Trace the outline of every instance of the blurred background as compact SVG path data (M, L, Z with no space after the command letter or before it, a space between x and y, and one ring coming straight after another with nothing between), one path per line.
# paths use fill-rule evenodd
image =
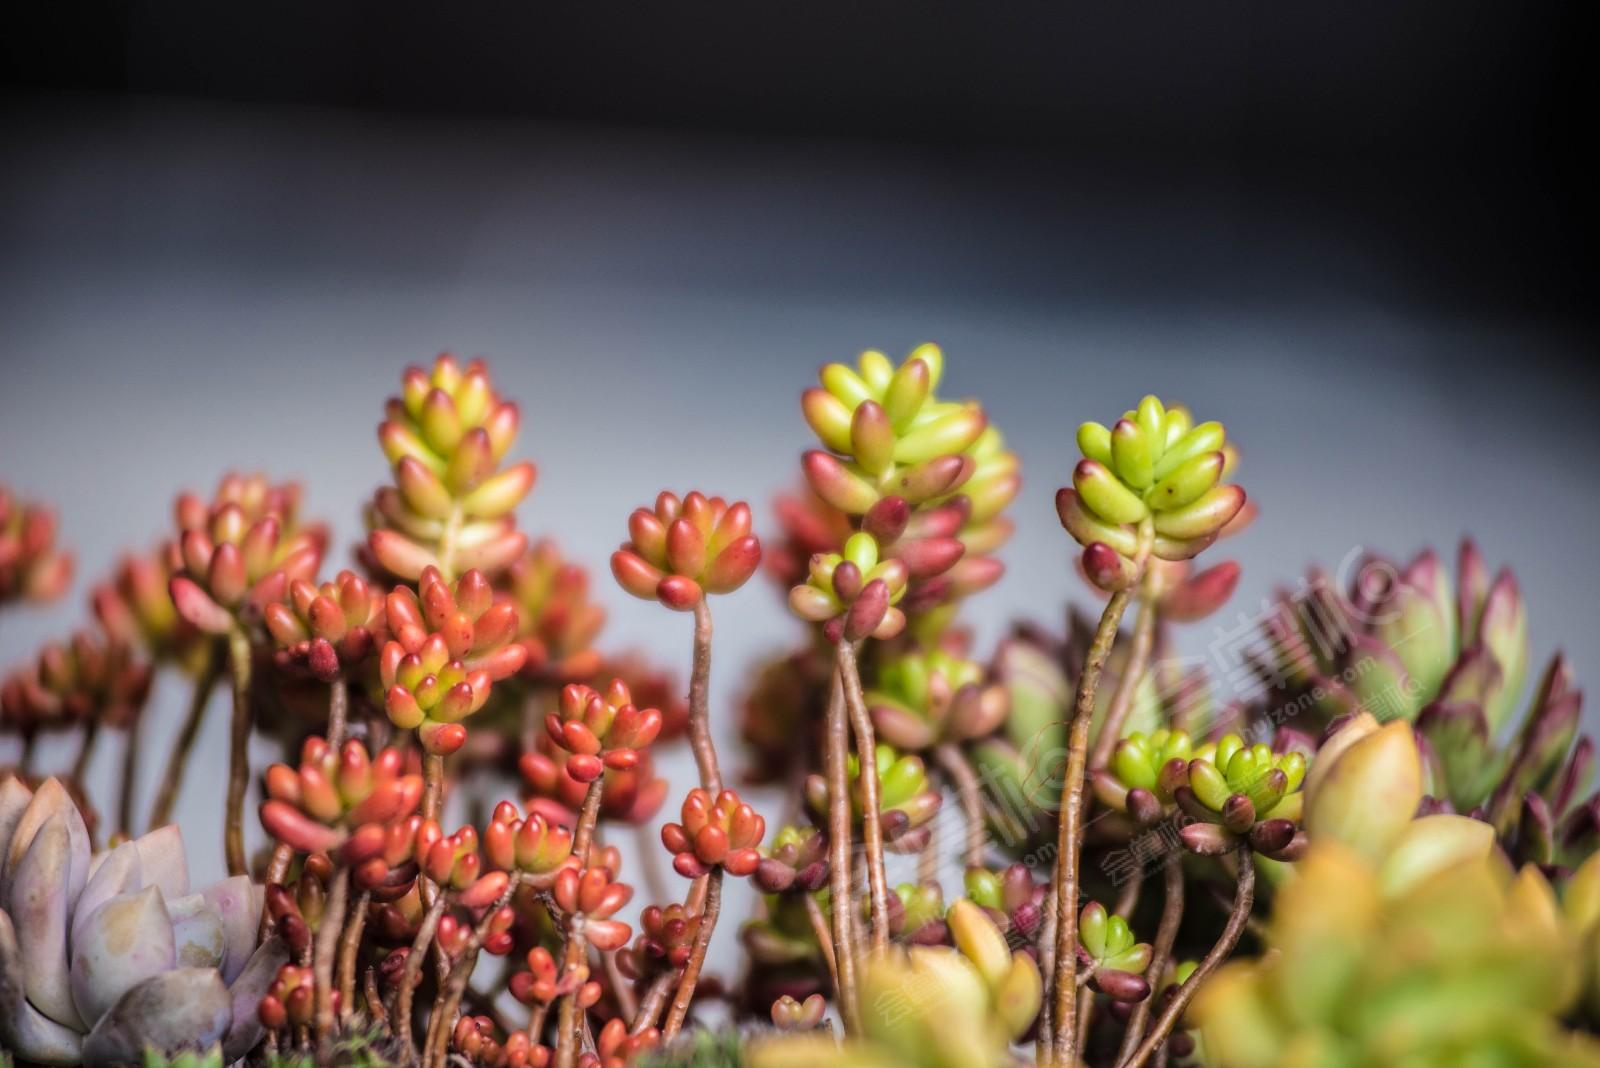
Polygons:
M1019 616L1056 624L1067 600L1090 605L1050 502L1070 476L1077 423L1111 419L1150 390L1228 423L1260 521L1222 551L1246 565L1234 602L1183 638L1202 655L1254 620L1272 587L1368 548L1406 555L1476 534L1491 565L1514 564L1529 602L1535 659L1566 649L1581 681L1600 675L1596 354L1592 67L1592 7L1507 3L1000 5L888 2L859 5L309 5L252 8L179 2L11 6L0 18L0 481L56 504L80 574L71 596L49 609L9 611L0 626L0 662L10 666L87 618L84 593L122 551L166 536L173 495L236 467L305 480L310 510L336 526L330 574L361 534L359 507L387 472L372 433L405 365L447 349L484 356L525 415L517 450L542 472L520 521L594 568L611 647L644 646L687 679L690 621L625 597L605 572L629 511L666 486L750 499L763 535L810 439L796 402L822 362L937 340L948 354L947 392L981 397L1025 466L1007 578L968 607L983 651ZM732 718L755 661L801 633L768 582L720 601L713 696L727 764L736 762ZM179 809L196 873L218 874L226 721L218 701ZM142 797L149 798L183 702L181 679L161 679L148 723ZM93 773L109 798L117 755L104 746Z

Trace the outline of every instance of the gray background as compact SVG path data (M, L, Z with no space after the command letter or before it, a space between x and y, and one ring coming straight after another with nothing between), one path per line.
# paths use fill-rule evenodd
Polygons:
M1240 478L1263 511L1258 525L1222 550L1245 561L1244 583L1225 613L1186 634L1185 648L1202 655L1312 560L1336 562L1361 546L1405 554L1474 532L1492 566L1514 562L1529 602L1536 659L1565 648L1582 680L1600 668L1593 547L1600 507L1592 464L1600 438L1586 365L1595 351L1587 221L1570 217L1566 171L1478 165L1464 178L1456 157L1411 157L1112 152L1087 160L1054 146L839 137L594 125L525 117L413 113L32 90L5 98L0 208L0 480L55 503L81 569L73 595L56 607L8 612L0 624L0 660L9 665L86 618L82 594L122 550L166 535L172 496L235 467L305 480L310 510L335 524L334 568L361 533L357 509L386 471L372 432L403 367L447 348L490 357L498 385L524 407L517 456L538 460L540 480L519 519L595 569L610 648L641 644L687 673L689 621L616 591L604 564L632 509L664 486L749 498L768 534L771 496L798 479L797 453L810 443L796 400L821 363L877 346L897 357L923 339L946 346L948 392L981 397L1025 465L1006 580L969 606L984 651L1014 616L1057 621L1064 599L1087 604L1050 501L1070 474L1078 421L1110 418L1151 390L1226 422L1245 453ZM731 720L749 666L800 633L768 582L718 601L714 701L726 762L736 753ZM219 874L224 716L212 715L179 809L196 874ZM175 679L162 679L149 718L142 798L148 799L184 697ZM116 756L105 748L93 773L109 804ZM60 745L42 759L66 764L72 747Z

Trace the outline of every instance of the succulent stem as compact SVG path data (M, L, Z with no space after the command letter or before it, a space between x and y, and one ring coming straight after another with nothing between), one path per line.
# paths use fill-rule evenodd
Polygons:
M863 843L871 907L873 951L887 948L889 931L888 888L884 861L875 734L866 706L857 666L855 647L847 641L840 641L837 646L838 666L856 742L863 803Z
M1134 696L1147 670L1153 646L1158 613L1154 599L1147 595L1141 595L1128 657L1123 667L1106 716L1097 735L1089 762L1089 768L1097 769L1105 767L1117 742L1121 737L1123 726L1132 707Z
M617 1001L620 1016L626 1021L630 1021L638 1014L638 1000L632 984L621 972L615 949L602 952L601 956L610 988Z
M444 759L442 754L423 752L423 767L424 791L420 810L423 821L438 821L440 814L444 776ZM422 901L431 908L440 895L437 885L424 874L418 878Z
M437 1068L448 1062L448 1045L458 1011L476 965L480 949L498 912L509 902L519 885L519 879L513 878L497 900L486 910L472 930L450 974L448 982L437 999L429 1028L429 1047L424 1056L424 1068Z
M674 971L668 970L655 978L652 982L633 1017L630 1034L636 1035L655 1025L667 1001L668 996L673 988L676 975ZM530 1035L537 1041L538 1035L530 1023Z
M711 661L712 619L707 599L703 597L694 606L694 643L689 698L689 715L688 726L692 748L703 787L714 799L722 792L722 780L711 732L709 710L709 685Z
M557 1026L557 1043L555 1057L556 1068L572 1068L576 1064L579 1039L579 1010L577 1004L577 990L562 996ZM586 955L586 944L583 934L581 921L570 924L562 968L562 975L570 973L571 969L582 963Z
M1052 883L1043 901L1043 916L1038 942L1040 975L1048 983L1054 974L1058 915L1056 886ZM1042 1068L1054 1064L1054 1053L1053 1000L1047 987L1041 1000L1036 1037L1036 1063Z
M73 780L81 785L92 759L95 746L99 733L99 718L90 718L85 726L84 733L70 773Z
M133 811L136 785L141 758L142 716L135 716L130 721L125 733L123 755L120 777L118 801L118 827L121 833L130 838L134 836Z
M676 1037L686 1018L719 914L723 869L717 865L707 877L705 902L701 912L701 920L689 958L686 963L664 1025L662 1039L663 1043L669 1043Z
M605 778L601 776L589 782L574 834L572 855L578 858L584 867L588 867L588 858L597 825Z
M346 681L342 674L330 681L329 688L328 720L326 739L329 745L335 749L342 745L347 731L348 703L348 690Z
M1252 851L1247 843L1242 843L1236 851L1238 866L1236 890L1232 911L1222 934L1205 957L1164 1008L1154 1025L1130 1058L1120 1061L1119 1068L1140 1068L1170 1034L1201 985L1228 957L1236 945L1249 920L1254 898L1255 869Z
M349 870L341 866L335 873L330 887L323 914L316 933L314 971L316 1006L316 1037L319 1058L326 1060L331 1052L331 1045L336 1023L334 1003L335 958L346 913L349 884Z
M806 892L802 897L813 934L817 939L835 991L835 1001L839 1002L839 971L835 951L826 920L814 896Z
M230 875L248 874L248 863L244 844L243 813L249 774L248 746L252 723L250 700L252 653L249 637L241 626L235 625L228 635L229 662L232 681L233 705L230 734L230 761L226 803L225 854Z
M1168 964L1184 910L1184 879L1181 851L1170 856L1163 865L1164 885L1164 903L1154 943L1151 961L1145 972L1158 984ZM1143 1034L1149 1017L1151 1002L1158 992L1152 989L1152 994L1135 1005L1127 1024L1123 1042L1116 1059L1119 1064L1126 1061Z
M148 829L160 828L171 822L171 816L184 776L186 765L201 726L212 693L221 676L223 661L218 647L214 642L208 649L195 680L186 717L175 740L164 773L159 781L158 793L152 808Z
M966 831L964 851L964 862L967 867L982 867L986 830L979 779L959 747L952 743L943 743L936 748L935 757L953 784L966 820Z
M860 1028L856 992L855 965L852 929L852 878L851 819L847 772L848 734L841 674L836 666L826 718L826 774L827 778L830 863L830 906L833 925L833 938L839 976L839 1009L847 1033L858 1033Z
M337 973L341 999L340 1010L341 1024L347 1025L354 1013L355 981L356 962L371 897L370 891L363 891L358 897L349 917L340 943Z
M414 939L401 976L396 994L392 1026L411 1041L411 1021L414 990L420 979L422 965L445 907L446 897L439 893L425 914Z

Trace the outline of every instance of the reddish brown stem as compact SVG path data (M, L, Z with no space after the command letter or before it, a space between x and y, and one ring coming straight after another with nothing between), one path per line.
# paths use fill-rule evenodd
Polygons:
M689 731L691 744L703 788L715 799L722 792L722 780L711 731L709 709L709 687L711 662L712 618L707 600L703 596L694 607L694 643L689 698Z
M1167 1004L1132 1056L1120 1062L1119 1068L1138 1068L1145 1063L1170 1034L1200 986L1230 955L1246 926L1253 904L1255 870L1252 851L1246 843L1237 848L1238 869L1235 896L1232 911L1222 934L1202 961Z
M357 898L340 942L338 965L338 985L341 997L340 1012L341 1023L346 1025L355 1012L355 977L357 957L371 897L370 891L363 891Z
M1127 661L1123 666L1112 700L1095 741L1089 764L1092 769L1104 768L1108 763L1112 752L1121 737L1123 726L1132 707L1137 690L1147 670L1153 646L1157 620L1157 612L1153 598L1145 594L1140 599Z
M1085 797L1084 788L1089 737L1099 676L1112 646L1130 595L1126 589L1114 592L1100 619L1079 680L1073 714L1068 731L1068 754L1064 771L1054 883L1057 893L1057 913L1054 982L1054 1059L1070 1065L1077 1058L1077 962L1075 950L1077 904L1079 893L1079 849Z
M348 690L346 681L341 674L329 683L328 721L325 739L332 748L337 749L343 744L347 731L348 705Z
M723 871L720 866L712 869L707 880L707 890L699 927L663 1029L663 1043L669 1043L676 1037L686 1018L706 955L719 913Z
M986 835L986 827L979 779L959 747L952 743L943 743L936 748L935 757L941 767L950 778L962 808L966 822L964 861L968 868L982 866Z
M1151 1003L1159 993L1159 984L1168 964L1184 910L1184 878L1181 852L1167 859L1163 866L1164 880L1164 904L1153 946L1152 958L1145 973L1152 978L1152 994L1136 1004L1128 1021L1123 1041L1116 1060L1119 1064L1127 1060L1143 1034L1149 1018Z
M630 1021L638 1014L638 1001L632 983L622 973L617 960L616 950L608 950L601 953L603 968L604 966L610 987L616 999L621 1017L626 1021Z
M888 889L884 857L875 734L866 706L858 672L855 646L842 640L837 646L838 665L856 743L863 807L863 847L871 908L871 942L874 952L887 948L889 935Z
M839 986L839 970L835 952L826 919L823 915L820 906L812 894L805 892L802 896L813 934L818 942L834 988L836 1005L840 1001Z
M434 1010L430 1018L429 1043L424 1062L425 1068L440 1068L447 1063L448 1045L454 1026L456 1016L477 962L480 949L498 912L508 903L520 884L514 878L496 902L488 908L471 931L445 986L436 999Z
M73 780L81 788L92 759L96 741L99 735L99 720L91 717L86 724L81 742L70 773Z
M598 820L604 784L603 775L589 783L574 834L573 845L573 854L586 868Z
M120 777L118 809L118 826L123 836L134 837L133 808L139 767L141 762L142 716L135 716L130 722L125 732L123 755Z
M249 776L249 758L248 749L252 725L250 694L252 670L252 652L248 635L237 623L228 638L229 663L232 682L233 706L230 733L230 756L225 818L225 853L230 876L248 874L248 866L244 840L243 811Z
M220 679L224 661L218 646L214 641L207 649L204 660L196 677L185 719L175 739L164 773L159 781L157 796L153 804L148 829L154 829L170 824L173 809L184 778L185 768L204 719L211 695Z
M673 990L677 973L670 970L656 977L652 982L633 1017L630 1033L636 1035L654 1026L667 1002L669 993Z
M408 1044L412 1044L412 1007L415 988L420 980L422 967L446 904L446 897L440 894L425 914L414 939L403 970L396 995L392 1028L404 1035Z
M833 941L839 976L839 1009L846 1032L854 1034L860 1030L856 993L855 962L852 926L853 899L852 852L851 845L852 823L847 771L848 740L843 683L836 667L826 719L826 774L827 778L830 864L830 907L833 924Z
M341 866L334 875L316 935L314 962L314 974L316 1009L315 1028L319 1059L326 1061L331 1054L331 1046L336 1025L334 1002L335 958L346 911L349 882L349 870Z
M556 1068L573 1068L576 1062L580 1038L577 999L577 991L564 995L561 1001L557 1025ZM563 961L562 972L563 977L574 967L583 962L588 953L580 919L574 920L570 924Z
M421 815L424 820L438 821L440 817L444 779L444 757L440 754L425 752L423 758L424 791L421 806ZM419 877L420 895L424 904L430 908L439 896L437 885L424 875Z

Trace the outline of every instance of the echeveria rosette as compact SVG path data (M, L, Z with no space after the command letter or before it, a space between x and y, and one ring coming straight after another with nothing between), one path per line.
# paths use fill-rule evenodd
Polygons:
M379 489L368 511L369 536L366 545L374 562L401 580L414 581L430 566L452 581L469 569L496 576L522 554L528 542L516 528L512 512L532 488L537 471L529 461L499 468L516 437L520 419L517 404L500 399L491 385L486 364L476 358L463 368L453 356L443 353L429 370L411 366L402 377L402 396L390 399L377 436L394 473L395 484Z
M988 423L977 404L939 401L934 393L943 372L943 355L935 344L917 347L897 369L881 352L863 352L856 369L838 362L822 367L821 386L804 392L801 411L827 450L809 450L802 459L808 484L826 504L850 516L864 516L883 499L897 496L913 507L958 492L975 471L978 462L966 452L975 445Z
M653 508L637 508L629 517L630 540L611 556L612 573L623 589L641 599L656 600L677 611L691 611L705 595L731 593L743 585L760 564L761 542L751 533L751 514L748 505L694 492L681 499L669 492L660 493Z
M460 721L483 707L494 683L519 671L526 657L526 649L513 641L518 614L510 603L496 600L484 575L476 570L465 572L452 588L434 567L423 570L417 594L408 587L397 587L386 599L386 620L392 639L384 647L378 663L390 722L402 729L416 729L424 748L434 754L449 754L465 743L465 730Z
M556 544L544 538L510 566L504 585L519 613L518 640L528 651L522 674L532 682L573 682L593 678L601 668L601 656L592 644L605 623L605 608L590 599L588 572L578 564L564 560Z
M138 1063L147 1046L162 1054L220 1043L226 1059L242 1057L261 1037L255 1006L287 952L277 939L256 947L257 891L244 876L191 893L181 835L175 826L163 827L92 858L87 829L63 787L52 778L30 793L17 779L0 782L0 1046L34 1064Z
M0 483L0 607L15 599L40 603L56 600L70 585L73 572L73 556L56 545L57 524L54 512L45 506L18 500L6 486Z
M904 630L905 616L896 605L905 592L908 573L904 562L896 559L880 559L877 541L869 533L859 532L847 540L842 553L818 554L811 559L808 581L791 589L789 599L791 610L803 620L821 624L829 642L857 642L871 636L886 641Z
M932 835L928 825L941 806L941 795L928 778L924 762L918 756L898 753L891 745L880 743L875 750L879 785L880 819L887 851L904 854L919 853ZM805 784L805 799L815 815L822 817L828 810L827 785L823 775L809 775ZM853 751L846 759L853 817L858 823L864 816L859 760Z
M278 841L302 853L328 853L343 849L343 859L355 866L383 853L385 827L405 822L417 809L424 788L420 775L405 773L405 760L400 750L388 748L371 757L361 740L348 740L337 750L323 738L314 736L304 742L298 767L275 763L266 770L264 778L266 797L259 812L264 828ZM389 869L386 863L371 879L357 881L374 886Z
M280 664L302 669L328 683L357 667L377 652L388 636L385 599L377 589L349 570L341 571L333 581L319 586L304 580L292 581L285 601L267 604L263 611L266 626L275 643Z
M644 752L659 736L663 717L658 709L636 707L626 684L621 679L613 679L602 692L581 684L571 684L563 688L556 711L547 714L545 722L547 733L554 744L567 753L566 768L568 775L580 782L588 783L599 777L605 769L626 770L636 767L643 758Z
M946 743L961 743L990 735L1003 723L1010 707L1006 688L990 682L982 665L940 648L924 652L909 652L893 657L879 668L865 698L879 737L902 750L924 751Z
M314 578L327 542L327 529L320 524L302 525L299 518L300 487L293 483L270 485L263 476L225 475L211 504L192 494L181 494L174 509L180 536L166 548L171 575L169 590L179 615L201 631L220 635L257 620L265 605L284 599L292 582Z
M1139 943L1127 922L1122 916L1107 911L1099 902L1089 901L1080 912L1078 922L1078 945L1080 968L1093 974L1090 985L1118 1002L1138 1002L1150 994L1150 985L1144 974L1152 961L1153 951L1149 943Z
M1155 396L1147 396L1110 429L1098 423L1083 423L1077 435L1083 458L1073 470L1073 487L1059 490L1055 505L1064 528L1084 547L1083 564L1089 579L1105 590L1121 589L1135 580L1148 556L1174 561L1190 559L1211 544L1244 505L1245 495L1241 487L1221 483L1228 465L1224 427L1215 421L1194 425L1183 407L1166 408Z
M706 790L694 787L687 795L681 808L680 822L664 824L660 838L668 851L674 854L673 869L687 878L696 878L719 866L733 876L746 876L755 872L762 859L759 847L765 832L765 819L731 790L724 790L714 801Z
M1220 855L1233 849L1237 838L1246 837L1253 849L1272 859L1291 860L1305 848L1305 838L1296 827L1303 811L1304 796L1300 791L1308 767L1305 755L1297 750L1279 753L1266 743L1246 744L1238 735L1230 734L1199 748L1180 770L1177 760L1166 762L1158 776L1157 792L1170 793L1179 808L1194 820L1179 831L1185 847L1200 855Z

